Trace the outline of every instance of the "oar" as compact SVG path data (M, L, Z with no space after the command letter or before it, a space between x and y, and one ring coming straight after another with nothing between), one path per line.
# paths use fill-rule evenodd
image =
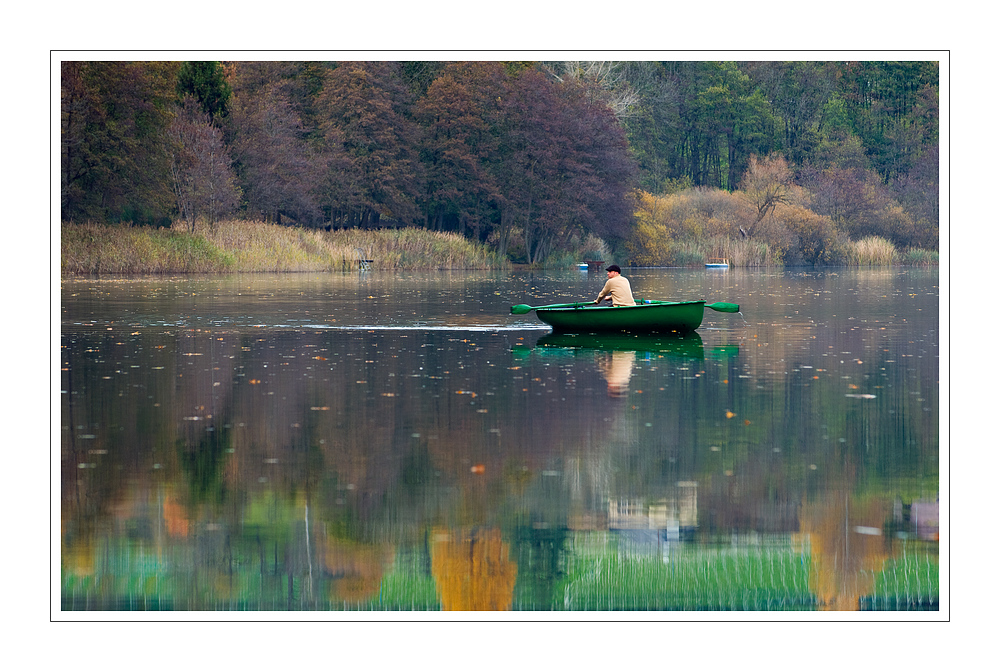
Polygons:
M511 306L510 310L511 314L520 315L526 314L534 310L543 309L568 308L572 308L595 305L593 301L589 302L582 302L562 304L555 304L535 307L523 304Z
M723 302L716 302L711 304L706 304L705 307L720 312L737 313L741 310L738 304Z
M524 304L512 305L510 310L511 314L522 315L538 309L575 308L589 306L593 306L594 302L576 302L578 303L556 304L535 307ZM716 302L711 304L706 304L705 307L719 312L738 313L741 307L737 304L725 302ZM649 300L645 300L638 303L651 304L660 304L679 303L677 302Z
M725 302L716 302L711 304L706 304L705 307L719 312L738 313L741 307L737 304ZM660 304L679 303L675 302L650 300L644 300L639 303L652 304Z

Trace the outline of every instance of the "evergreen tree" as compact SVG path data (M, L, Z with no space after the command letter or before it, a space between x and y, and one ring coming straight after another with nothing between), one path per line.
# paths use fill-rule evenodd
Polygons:
M187 95L194 96L204 112L214 119L226 116L232 92L229 84L226 80L221 63L213 61L186 61L181 65L177 78L177 90L178 98L182 99Z

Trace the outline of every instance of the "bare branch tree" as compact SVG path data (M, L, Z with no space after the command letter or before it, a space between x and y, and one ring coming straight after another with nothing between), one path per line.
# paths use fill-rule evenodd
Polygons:
M547 73L558 82L577 81L588 85L595 94L615 115L619 120L633 115L640 97L627 79L627 63L614 61L559 61L544 63Z
M210 123L209 117L200 111L194 99L187 95L182 109L171 125L168 132L171 143L169 151L172 186L180 215L194 231L195 221L200 214L206 215L213 224L219 215L234 209L238 201L239 193L220 131Z
M772 154L761 160L755 155L751 156L740 186L742 197L756 208L757 214L755 221L740 229L741 234L748 238L753 236L758 225L780 204L787 204L789 191L792 180L792 174L784 157L778 154Z

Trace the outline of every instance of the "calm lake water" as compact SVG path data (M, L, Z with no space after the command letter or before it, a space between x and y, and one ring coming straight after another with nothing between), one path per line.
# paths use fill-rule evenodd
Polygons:
M939 376L939 278L937 269L778 271L643 269L626 272L637 298L730 301L742 305L739 315L707 311L701 330L687 337L554 338L534 314L511 316L510 305L561 303L596 297L606 274L581 271L304 274L63 281L61 311L61 601L63 610L359 611L494 610L542 611L938 610Z

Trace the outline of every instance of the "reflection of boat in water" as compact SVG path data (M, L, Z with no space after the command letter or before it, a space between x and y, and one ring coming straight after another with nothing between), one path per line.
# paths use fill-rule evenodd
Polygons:
M663 354L700 359L704 357L704 346L700 335L694 332L683 334L662 334L658 335L617 333L613 334L548 334L539 339L536 346L543 348L559 348L606 351L637 352Z
M514 346L512 350L516 356L522 358L529 357L532 352L571 355L594 351L613 352L629 352L677 358L702 359L722 359L738 356L741 348L738 344L729 344L712 346L706 349L700 335L696 331L682 334L630 334L624 333L602 334L579 334L549 333L538 339L534 348L527 344Z
M696 331L682 334L628 334L624 333L606 334L573 334L551 333L541 337L535 345L540 348L611 351L626 351L700 359L706 358L717 359L732 357L739 354L740 348L738 344L713 345L706 350L700 335Z

